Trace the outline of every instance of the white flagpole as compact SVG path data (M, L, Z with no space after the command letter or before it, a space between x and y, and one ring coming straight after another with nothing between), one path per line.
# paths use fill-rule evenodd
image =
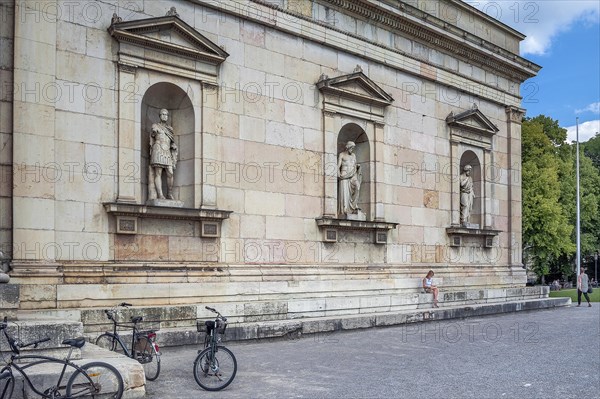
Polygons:
M576 280L580 273L581 250L580 245L581 245L580 240L580 186L579 163L579 144L578 121L578 117L576 117L576 247L577 245Z

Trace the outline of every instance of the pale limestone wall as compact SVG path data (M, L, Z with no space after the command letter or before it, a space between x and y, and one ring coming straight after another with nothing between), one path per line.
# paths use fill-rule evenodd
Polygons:
M0 28L0 249L8 257L12 252L12 154L12 119L13 107L12 103L14 40L14 5L9 2L0 2L0 17L2 22Z
M16 26L15 81L42 88L39 95L16 95L14 164L19 166L14 191L14 237L17 261L16 281L23 283L21 301L23 308L96 306L120 298L144 299L146 305L249 301L305 297L309 307L319 306L315 298L369 295L375 302L380 289L393 296L409 290L416 292L422 272L433 267L446 288L512 286L525 283L517 249L520 245L520 184L518 166L520 159L520 127L507 122L506 106L519 106L518 83L478 67L353 16L336 12L335 27L355 35L351 37L308 21L329 15L322 2L301 1L292 6L307 19L280 13L257 2L233 1L223 3L180 1L119 2L124 8L115 9L113 3L100 2L52 17L52 8L35 9L38 2L18 2L18 8L32 7ZM223 223L220 239L199 238L199 222L142 219L138 235L114 235L114 221L101 205L115 200L118 194L119 125L117 89L124 90L115 64L117 43L106 31L113 11L127 21L163 15L174 4L182 20L231 54L220 67L216 89L200 93L198 81L190 81L190 97L200 121L193 149L202 154L202 203L233 212ZM399 223L388 235L388 245L374 245L370 233L340 232L340 243L325 244L315 220L323 215L326 175L335 170L335 160L324 157L322 93L314 85L322 74L334 77L351 74L359 64L364 74L395 99L384 112L383 133L377 140L377 155L383 174L377 176L380 204L386 221ZM446 116L470 109L474 103L499 130L493 138L486 224L501 231L494 248L484 250L479 239L467 239L461 248L450 248L445 230L452 222L452 193L457 191ZM162 75L139 68L135 73L136 85L132 95L140 114L143 93ZM515 36L495 26L488 40L514 52ZM132 177L136 199L142 202L140 164L133 164L119 178ZM138 160L143 149L137 132L129 145ZM354 123L368 130L366 122L345 114L339 123ZM186 88L186 79L165 74L164 79ZM140 131L139 114L123 126ZM475 35L484 19L462 28ZM356 299L348 308L361 309L360 300ZM63 95L51 96L49 90L59 88ZM148 283L156 284L150 291L143 287ZM188 166L176 173L191 173Z

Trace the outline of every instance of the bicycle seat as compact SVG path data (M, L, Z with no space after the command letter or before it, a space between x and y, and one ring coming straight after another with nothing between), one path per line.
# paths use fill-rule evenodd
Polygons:
M131 318L131 322L135 324L142 321L143 320L143 316L136 316Z
M65 339L62 343L63 345L67 345L79 348L83 347L85 344L86 343L85 338L81 337L77 337L79 338L67 339Z

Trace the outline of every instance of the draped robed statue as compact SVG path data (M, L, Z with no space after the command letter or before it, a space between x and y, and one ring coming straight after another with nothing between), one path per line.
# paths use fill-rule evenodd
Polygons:
M345 146L345 150L340 153L338 157L338 180L339 184L338 191L338 215L341 217L355 214L359 214L360 210L358 206L358 201L362 177L360 166L357 162L354 152L356 146L354 142L348 141Z
M463 172L460 177L460 221L461 225L468 225L470 221L471 212L473 207L475 196L474 190L473 188L472 169L471 165L464 165Z

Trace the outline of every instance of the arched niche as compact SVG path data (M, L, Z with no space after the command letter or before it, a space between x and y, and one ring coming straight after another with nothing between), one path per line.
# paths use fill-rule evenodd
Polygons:
M389 230L396 228L397 223L387 222L385 216L385 209L383 205L384 181L384 164L381 155L384 144L385 108L393 102L393 98L363 73L361 67L357 66L352 73L332 78L322 74L316 84L323 97L323 168L324 177L323 216L315 220L322 233L322 240L326 242L338 242L337 232L342 229L359 240L364 239L364 232L370 232L375 244L386 244ZM357 202L362 214L340 215L338 201L339 182L337 172L333 174L330 165L337 165L340 153L346 150L345 146L348 141L354 141L357 163L361 166L362 181Z
M484 182L482 176L482 168L481 163L474 151L467 150L462 153L460 160L460 173L463 173L465 165L470 165L472 169L471 171L471 175L473 182L473 190L475 195L469 223L473 225L483 226L482 215L483 186ZM459 178L458 183L457 191L460 192L460 180Z
M152 191L148 189L149 177L151 173L149 162L149 156L150 152L149 139L152 124L159 122L159 113L162 108L169 110L169 119L167 123L173 127L175 141L178 148L178 160L174 175L174 183L173 192L175 199L183 202L185 207L194 207L194 180L195 118L193 105L187 93L178 86L167 82L161 82L152 85L144 93L141 104L141 132L140 171L142 190L142 202L153 199ZM166 184L166 178L163 177L163 192L167 193Z
M370 194L372 189L371 174L371 164L370 155L371 151L368 136L361 126L355 123L347 123L339 130L337 141L337 153L339 154L346 150L346 142L351 141L356 144L355 151L357 162L360 167L362 177L359 195L358 205L361 210L368 218L371 214L370 205L371 198ZM338 213L338 217L344 217ZM339 199L339 191L338 196Z

